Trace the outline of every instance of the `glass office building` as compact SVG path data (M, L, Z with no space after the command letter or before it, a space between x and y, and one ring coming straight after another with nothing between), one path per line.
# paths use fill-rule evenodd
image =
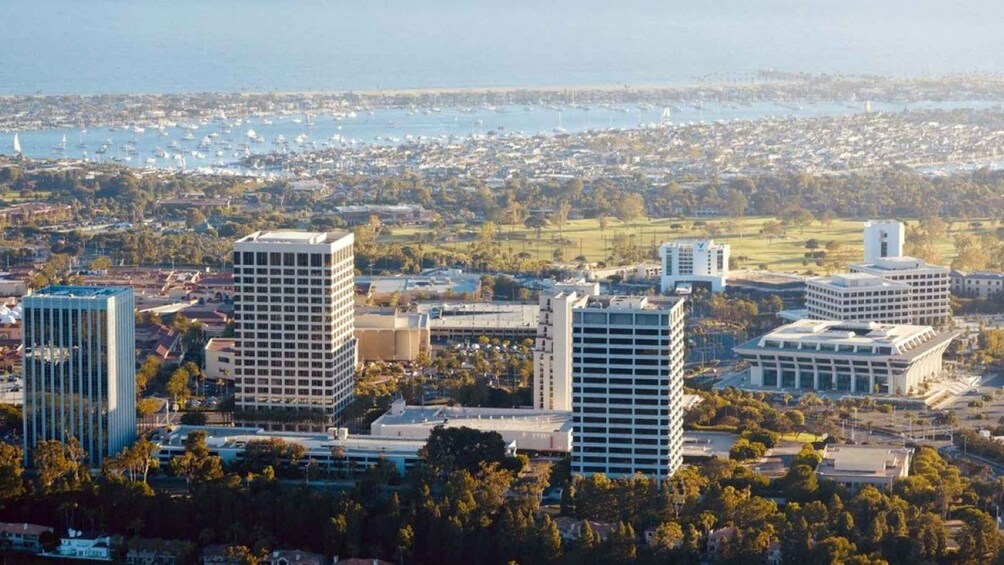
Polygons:
M53 286L23 299L24 448L26 464L31 465L35 444L45 440L67 441L74 436L88 453L87 466L99 467L104 458L131 444L136 434L135 379L135 327L133 290L128 288Z

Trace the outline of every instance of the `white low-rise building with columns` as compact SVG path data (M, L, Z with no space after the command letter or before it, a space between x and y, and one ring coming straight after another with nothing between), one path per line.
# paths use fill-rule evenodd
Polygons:
M859 322L800 320L738 346L733 350L750 363L750 384L755 387L776 390L839 391L856 394L905 395L918 393L923 381L942 375L942 355L957 332L939 332L928 326L883 324Z

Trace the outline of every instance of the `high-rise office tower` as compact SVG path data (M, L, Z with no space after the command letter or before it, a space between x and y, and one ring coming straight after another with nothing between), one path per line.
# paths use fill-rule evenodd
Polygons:
M133 290L128 288L52 286L26 297L23 302L24 449L26 464L31 464L34 447L43 440L67 441L75 437L88 455L86 465L99 468L104 458L133 443L136 432L135 381L135 320Z
M864 262L870 262L884 258L902 256L905 236L904 226L901 222L894 220L873 220L865 222L863 230L864 252Z
M650 300L644 297L594 297L585 306L573 309L572 409L574 422L572 473L585 475L601 472L613 477L624 477L640 473L659 479L671 476L682 463L682 404L684 349L684 299Z
M588 297L599 295L599 284L582 281L571 283L558 283L550 292L542 292L539 299L540 311L534 353L534 371L532 396L533 408L541 410L571 410L572 396L571 366L572 362L572 309L586 304Z
M234 244L235 396L237 410L244 414L281 409L305 416L295 423L265 419L254 422L273 429L314 430L329 424L316 419L317 414L336 418L353 398L356 345L354 334L354 272L353 235L291 231L255 232Z

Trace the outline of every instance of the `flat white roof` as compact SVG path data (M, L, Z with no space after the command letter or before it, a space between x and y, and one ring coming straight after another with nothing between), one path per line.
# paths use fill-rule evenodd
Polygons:
M348 450L408 455L417 453L427 442L423 439L361 435L350 435L344 440L335 439L328 433L319 433L311 434L288 432L270 432L254 427L194 426L182 425L171 431L165 437L155 438L155 442L165 446L181 447L189 433L199 430L206 432L207 446L211 449L243 449L249 441L259 441L277 438L286 442L303 445L309 452L328 451L334 447L341 447Z
M253 233L237 241L237 243L256 243L279 244L317 244L332 243L341 239L350 234L344 233L310 232L306 231L288 230L273 230L271 231L261 231Z
M896 281L891 281L879 276L868 273L845 273L826 278L810 279L809 284L813 286L823 287L835 290L839 290L853 288L874 288L881 287L891 290L898 290L909 291L910 287L908 284Z
M439 425L447 427L465 427L487 431L498 431L502 430L551 433L570 430L572 425L572 413L565 411L545 411L515 408L511 409L496 408L434 406L419 406L407 405L396 414L394 407L374 421L373 425L394 426L407 426L431 429Z

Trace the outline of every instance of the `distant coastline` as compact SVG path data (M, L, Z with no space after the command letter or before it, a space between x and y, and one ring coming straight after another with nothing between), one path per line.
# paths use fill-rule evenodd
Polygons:
M0 132L89 127L156 127L187 122L219 119L370 111L374 109L486 108L516 106L549 108L612 105L654 107L725 105L745 105L767 103L788 106L826 102L863 105L868 101L905 104L923 101L957 101L1004 102L1004 76L996 74L955 74L936 77L903 78L865 75L833 75L796 72L761 71L744 81L699 82L686 84L606 84L584 85L412 88L317 91L202 93L58 95L45 94L0 96Z

